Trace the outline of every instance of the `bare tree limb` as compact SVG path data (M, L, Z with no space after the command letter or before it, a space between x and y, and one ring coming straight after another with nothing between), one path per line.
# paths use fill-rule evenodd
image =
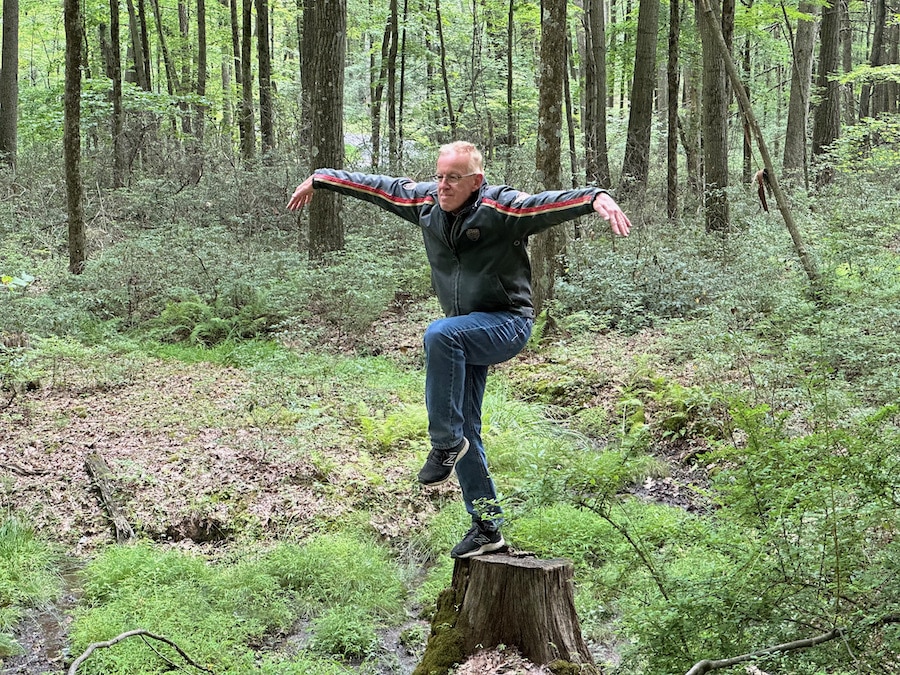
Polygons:
M185 653L181 647L168 638L154 634L144 629L137 629L120 634L110 640L103 642L98 642L90 644L87 648L71 665L66 675L76 675L78 667L83 664L92 653L97 649L108 648L130 637L139 636L144 636L164 643L170 646L177 651L180 656L190 665L199 670L214 675L214 671L206 668L198 664Z
M847 630L843 628L836 628L831 631L811 638L798 640L767 648L750 653L726 659L716 660L704 660L697 663L688 671L686 675L702 675L711 671L736 665L744 662L757 660L761 657L773 654L810 648L817 645L843 636Z

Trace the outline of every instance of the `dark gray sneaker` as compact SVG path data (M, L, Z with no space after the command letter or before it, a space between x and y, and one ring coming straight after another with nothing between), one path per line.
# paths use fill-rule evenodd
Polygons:
M465 455L469 448L469 441L464 437L461 442L454 448L444 450L433 448L418 475L419 482L427 486L433 486L445 483L450 477L458 461Z
M451 557L456 559L473 557L488 553L497 551L506 547L505 542L499 529L491 529L475 523L459 544L454 547L451 552Z

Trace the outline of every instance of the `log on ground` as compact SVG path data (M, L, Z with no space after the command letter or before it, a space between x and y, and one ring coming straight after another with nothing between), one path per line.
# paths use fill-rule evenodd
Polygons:
M92 451L85 460L86 469L100 497L101 502L114 528L117 543L125 543L134 538L134 532L118 505L114 497L114 491L112 486L113 474L105 459L98 453Z

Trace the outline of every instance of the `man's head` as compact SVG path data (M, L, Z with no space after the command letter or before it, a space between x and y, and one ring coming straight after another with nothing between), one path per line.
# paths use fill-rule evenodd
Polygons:
M457 141L440 147L437 163L437 170L435 179L438 183L438 199L440 207L445 211L452 212L458 211L481 185L484 177L483 172L483 161L481 153L473 144L463 141Z

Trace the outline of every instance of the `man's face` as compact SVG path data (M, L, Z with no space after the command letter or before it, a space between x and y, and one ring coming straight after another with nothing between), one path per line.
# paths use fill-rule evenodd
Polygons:
M448 212L454 212L460 209L474 192L480 187L483 179L483 174L477 173L470 175L469 155L450 152L440 156L437 161L437 174L444 177L438 184L438 201L441 208ZM458 182L454 181L459 178Z

